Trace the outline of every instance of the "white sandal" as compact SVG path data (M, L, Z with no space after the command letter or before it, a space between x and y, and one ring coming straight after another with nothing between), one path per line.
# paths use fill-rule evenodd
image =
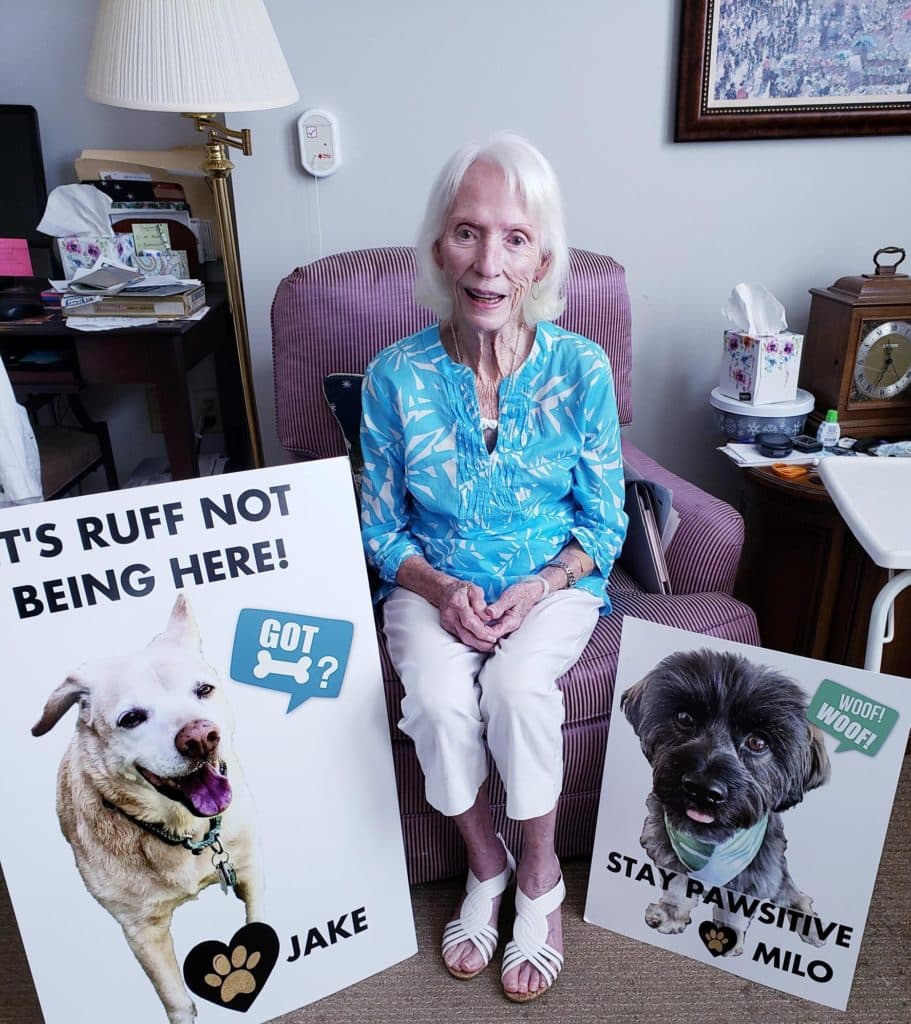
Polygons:
M551 987L562 969L564 962L563 954L546 942L548 931L547 916L561 905L565 897L565 887L562 875L551 890L536 899L529 898L517 885L515 896L516 915L512 940L506 945L501 970L501 982L506 973L527 961L548 981L547 987L527 992L513 992L504 988L504 993L510 1000L521 1003L533 1000Z
M461 906L459 916L448 923L443 933L442 952L447 969L455 977L461 980L469 980L486 968L496 948L498 941L498 930L490 921L493 909L493 900L504 893L515 868L515 860L498 832L497 836L506 852L507 865L499 874L482 882L469 870L466 885L466 894ZM451 947L466 941L472 942L484 960L483 965L475 971L467 972L455 969L445 962L445 954Z

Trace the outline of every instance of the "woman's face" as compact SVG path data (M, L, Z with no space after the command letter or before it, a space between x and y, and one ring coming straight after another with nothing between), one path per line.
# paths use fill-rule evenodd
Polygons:
M523 324L522 304L533 283L545 274L549 258L542 254L539 229L531 220L518 197L509 189L503 172L493 164L476 162L467 171L456 194L441 237L434 245L434 257L449 281L453 296L453 319L458 326L470 331L497 332L509 324Z

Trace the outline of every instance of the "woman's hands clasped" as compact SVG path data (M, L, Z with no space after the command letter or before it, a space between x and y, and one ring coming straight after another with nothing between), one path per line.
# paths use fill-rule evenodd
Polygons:
M544 590L543 582L530 578L511 585L492 604L487 604L482 589L476 585L454 580L444 588L439 599L440 621L444 628L463 643L483 653L491 652L498 641L516 630L532 608L542 597Z
M443 587L437 602L442 626L463 643L476 650L486 653L491 652L501 635L489 625L487 613L488 608L483 591L479 586L453 579Z
M486 615L489 625L497 631L499 637L507 636L516 630L521 624L534 605L540 601L546 592L543 580L536 578L529 578L513 584L500 594L496 601L487 606Z

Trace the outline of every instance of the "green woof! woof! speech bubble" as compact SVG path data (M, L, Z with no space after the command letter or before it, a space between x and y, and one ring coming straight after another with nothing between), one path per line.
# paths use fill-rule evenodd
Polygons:
M839 741L836 753L855 749L870 756L876 756L900 717L897 711L829 679L825 679L818 688L807 710L807 717L810 722Z

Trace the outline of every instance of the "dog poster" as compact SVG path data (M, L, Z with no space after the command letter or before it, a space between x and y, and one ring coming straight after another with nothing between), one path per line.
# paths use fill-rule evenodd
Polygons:
M847 1004L911 721L911 693L905 680L727 641L628 618L624 625L584 920L797 996L843 1010Z
M7 826L0 830L0 859L47 1024L121 1020L148 1024L270 1020L383 970L416 952L379 657L348 460L336 459L138 488L4 510L0 523L0 614L7 658L5 707L0 723Z

